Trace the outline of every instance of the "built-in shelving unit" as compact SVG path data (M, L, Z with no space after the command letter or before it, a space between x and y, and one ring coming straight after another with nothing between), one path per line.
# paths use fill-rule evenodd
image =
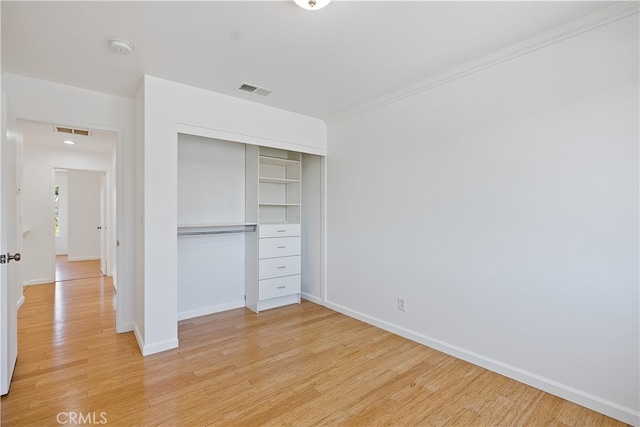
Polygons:
M262 147L258 158L259 172L258 204L259 214L259 223L264 224L291 223L300 223L301 183L301 153L271 149Z
M247 147L246 156L246 194L247 220L251 221L255 218L258 224L258 236L247 236L246 245L246 265L256 265L253 269L247 268L246 283L246 306L255 312L288 304L300 302L301 282L301 153L292 151L261 147Z

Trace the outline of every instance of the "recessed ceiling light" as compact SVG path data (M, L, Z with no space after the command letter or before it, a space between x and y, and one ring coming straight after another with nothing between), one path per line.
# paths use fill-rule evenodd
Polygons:
M64 140L63 142L66 144L73 145L77 143L71 140Z
M109 46L114 53L123 54L128 54L133 51L133 47L131 43L125 40L116 38L109 39Z

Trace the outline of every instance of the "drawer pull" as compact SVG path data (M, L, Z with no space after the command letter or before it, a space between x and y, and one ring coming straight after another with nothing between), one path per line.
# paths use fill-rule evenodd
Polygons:
M287 286L278 286L277 289L283 289Z
M277 269L284 269L287 267L285 266L278 266Z
M278 246L277 249L282 249L286 248L286 246Z
M286 230L277 230L278 233L286 232Z

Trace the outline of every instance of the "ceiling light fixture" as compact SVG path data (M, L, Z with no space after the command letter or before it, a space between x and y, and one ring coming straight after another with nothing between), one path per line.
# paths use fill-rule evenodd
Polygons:
M109 39L109 46L114 53L123 54L129 54L133 51L133 47L131 43L125 40L116 38Z
M72 145L76 144L76 142L69 140L64 140L63 142L66 144Z
M330 3L331 0L293 0L296 4L304 9L309 10L318 10L323 8Z

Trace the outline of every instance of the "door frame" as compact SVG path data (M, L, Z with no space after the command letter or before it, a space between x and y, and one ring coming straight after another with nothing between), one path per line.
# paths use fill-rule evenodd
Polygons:
M132 331L132 325L126 323L124 306L133 302L126 301L125 295L132 295L132 291L124 288L124 286L132 287L131 282L118 287L120 277L126 277L123 271L123 247L118 243L123 240L125 220L124 207L124 173L124 130L121 128L101 125L93 123L87 123L70 120L59 122L49 116L43 117L29 117L17 116L18 121L32 122L83 129L90 129L103 132L110 132L116 135L115 158L112 171L115 175L115 197L112 206L115 211L115 219L112 214L114 245L115 259L112 259L113 280L114 286L117 290L116 295L116 332L120 333ZM49 194L54 194L52 186ZM49 210L53 213L53 205ZM55 251L54 241L52 251Z
M111 259L113 254L110 236L111 230L117 229L112 212L113 189L111 183L111 171L107 171L98 169L82 168L71 168L67 166L49 165L49 178L49 210L52 216L52 224L54 219L54 200L53 196L55 188L55 178L56 170L63 169L70 171L79 171L94 172L102 175L103 184L105 195L104 200L105 204L104 208L105 212L104 223L99 226L106 227L107 233L104 229L100 231L100 245L101 267L102 268L103 263L109 268L114 265L114 260ZM51 235L50 270L52 277L52 283L56 280L55 274L56 264L56 238L54 230L52 228ZM102 274L112 276L113 271L105 270ZM102 195L100 205L101 215L103 214ZM103 246L106 248L103 254ZM104 255L105 259L101 259Z
M111 265L110 255L111 251L109 251L110 246L109 233L112 228L110 213L110 205L109 201L111 198L110 189L107 172L102 175L102 179L100 191L100 259L101 273L105 276L111 276L109 269Z

